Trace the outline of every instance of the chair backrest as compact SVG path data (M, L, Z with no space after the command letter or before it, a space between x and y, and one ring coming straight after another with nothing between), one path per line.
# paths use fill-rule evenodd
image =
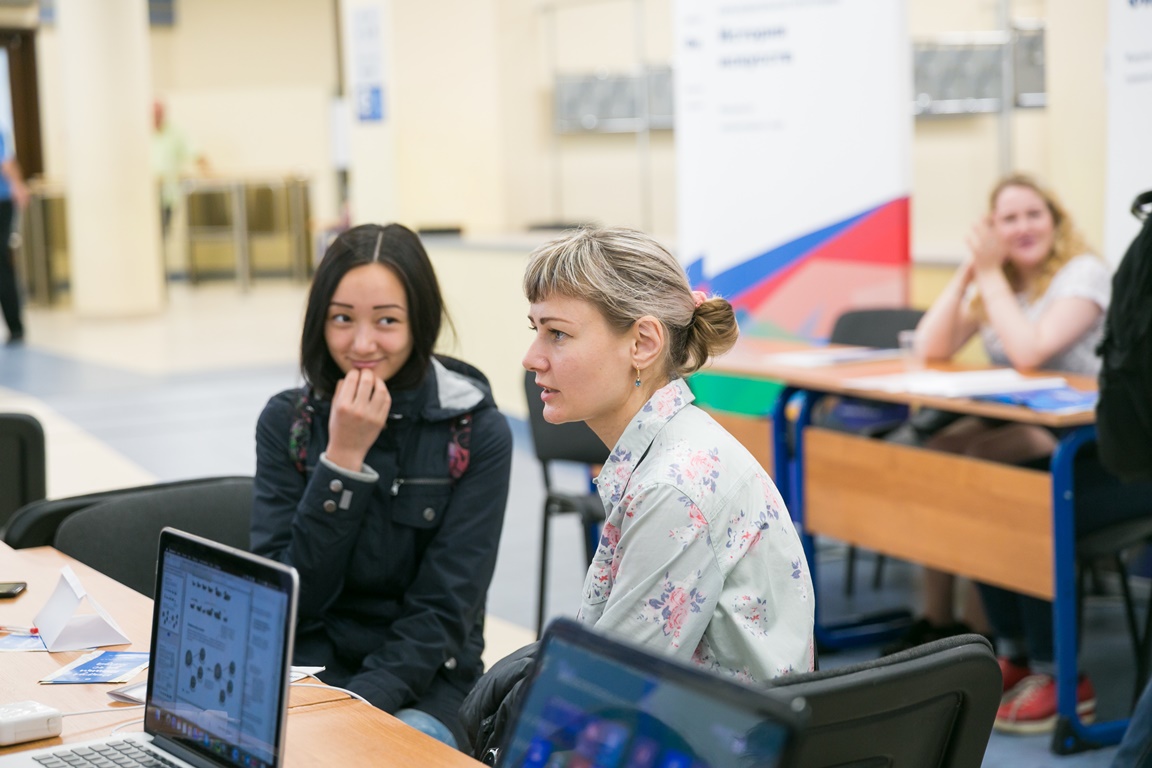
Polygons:
M881 348L895 348L899 346L898 335L900 331L914 329L924 313L920 310L904 308L874 308L844 311L837 319L829 337L830 343ZM821 409L813 421L821 426L864 435L880 436L897 427L908 419L909 411L907 406L854 397L845 397L829 402L830 410Z
M1001 696L1002 677L990 644L982 636L971 634L946 638L896 654L858 664L777 678L771 691L786 698L804 697L811 715L803 734L797 764L799 768L863 767L873 768L977 768L981 765Z
M0 413L0 529L4 526L14 511L29 503L46 497L46 452L44 432L39 421L33 415L22 413Z
M169 526L244 550L248 550L253 492L252 477L226 477L205 479L180 485L137 489L129 493L122 493L73 513L60 522L53 545L61 551L147 596L153 597L156 561L160 530Z
M536 457L546 466L549 461L568 461L589 464L601 464L606 461L610 451L588 426L582 422L551 424L544 419L543 412L544 408L540 396L540 389L535 383L535 373L526 370L524 380L525 392L529 415L529 423Z
M914 329L925 312L921 310L906 308L874 308L844 311L837 319L829 337L830 343L885 348L898 348L898 335L900 331Z
M54 499L43 499L29 503L14 512L3 531L2 537L4 542L15 549L52 545L58 528L65 518L78 511L118 496L168 488L202 484L211 481L231 479L244 480L244 476L227 476L229 477L187 479L104 491Z

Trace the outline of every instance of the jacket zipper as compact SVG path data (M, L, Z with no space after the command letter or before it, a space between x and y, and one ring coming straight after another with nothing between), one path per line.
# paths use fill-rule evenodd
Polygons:
M401 485L407 484L410 485L442 485L451 484L451 479L447 478L401 478L399 477L394 479L390 491L391 496L397 496Z

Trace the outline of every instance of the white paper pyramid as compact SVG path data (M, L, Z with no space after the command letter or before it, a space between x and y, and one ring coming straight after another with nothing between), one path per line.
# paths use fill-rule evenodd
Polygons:
M69 566L61 568L61 577L56 588L45 605L35 618L36 626L49 652L88 649L106 645L126 644L130 641L109 614L84 589L79 579Z

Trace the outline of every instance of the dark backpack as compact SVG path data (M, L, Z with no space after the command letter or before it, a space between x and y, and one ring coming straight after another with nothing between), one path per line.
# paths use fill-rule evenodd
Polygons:
M1100 461L1107 470L1125 480L1152 479L1152 216L1148 216L1152 203L1152 189L1138 196L1132 206L1133 214L1144 221L1142 229L1128 248L1113 277L1111 302L1106 315L1104 336L1098 351L1102 358L1096 419Z

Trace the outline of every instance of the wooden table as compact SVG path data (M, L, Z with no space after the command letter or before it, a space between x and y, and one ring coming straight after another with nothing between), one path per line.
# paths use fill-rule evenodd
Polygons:
M711 370L783 382L785 387L772 412L774 478L799 528L815 581L814 535L824 535L888 555L1053 601L1059 709L1068 726L1071 751L1077 740L1114 744L1122 734L1127 721L1083 726L1075 712L1076 653L1074 500L1073 463L1078 449L1095 439L1094 411L1071 414L1040 413L1027 408L965 398L948 398L861 389L852 385L852 379L908 372L909 363L899 359L808 367L784 365L770 357L775 353L813 349L811 344L742 338L731 352L714 361ZM1048 472L904 446L812 426L809 418L816 401L826 395L847 395L1065 429ZM833 648L838 642L823 621L817 599L817 638ZM1095 390L1097 383L1093 377L1061 374L1076 389ZM927 366L942 371L971 371L977 367L950 363ZM788 402L797 413L789 440Z
M807 425L800 435L801 483L799 505L806 531L847 541L882 553L1051 600L1054 596L1053 521L1050 473L913 448ZM1040 413L1026 408L964 398L946 398L852 388L851 379L906 372L901 359L816 367L797 367L773 363L770 354L804 347L788 342L742 339L734 350L717 361L713 369L782 381L795 392L847 395L1052 427L1069 427L1093 424L1094 413L1060 414ZM795 471L789 451L775 445L775 475L787 484ZM1064 376L1074 388L1093 390L1097 384L1090 376ZM972 366L941 364L930 368L946 371L973 370ZM957 541L980 541L981 546L959 547Z
M407 726L390 715L334 689L293 686L290 691L287 742L287 766L309 768L313 766L369 764L373 755L388 755L393 764L465 768L479 766L477 761ZM28 589L15 599L0 601L0 624L29 626L57 585L61 566L70 565L87 591L114 619L132 643L106 647L112 650L148 651L151 632L152 600L49 547L15 550L0 542L0 581L28 581ZM0 754L104 737L118 726L125 725L118 733L141 731L142 710L114 702L106 693L116 685L38 685L40 679L86 653L80 651L49 653L0 653L0 702L33 700L55 707L65 713L107 708L107 712L63 718L63 730L59 737L0 748Z

